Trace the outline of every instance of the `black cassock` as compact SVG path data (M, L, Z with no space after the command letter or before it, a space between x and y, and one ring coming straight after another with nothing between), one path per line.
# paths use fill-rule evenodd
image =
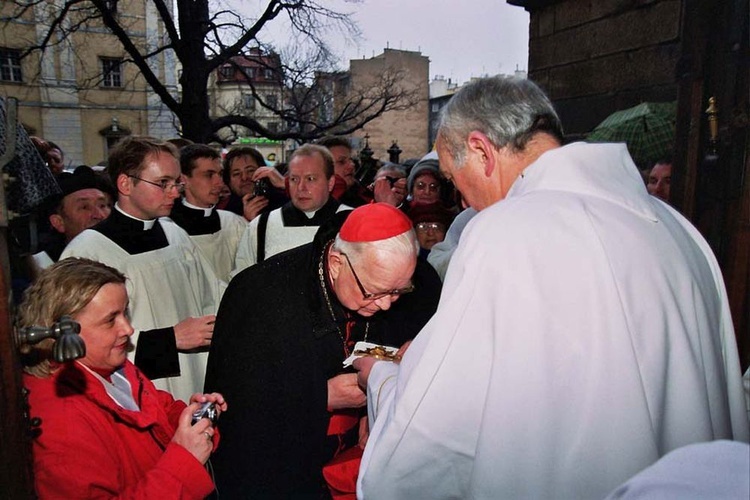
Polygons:
M367 334L367 341L397 346L414 337L436 310L441 287L440 279L430 265L419 261L413 279L416 290L399 298L388 311L381 311L371 318L349 317L330 289L328 294L336 321L332 318L318 275L324 244L312 243L277 255L238 274L230 283L220 305L208 361L205 391L223 393L229 408L220 418L221 443L212 460L219 498L318 498L327 496L321 470L323 465L332 458L339 444L338 436L327 436L330 414L327 410L327 379L343 372L342 363L346 356L343 338L349 330L348 348ZM351 434L351 444L356 443L356 427Z

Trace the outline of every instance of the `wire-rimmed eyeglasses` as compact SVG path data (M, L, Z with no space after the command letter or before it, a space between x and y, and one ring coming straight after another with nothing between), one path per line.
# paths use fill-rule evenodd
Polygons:
M352 272L352 274L365 300L376 300L388 296L396 295L397 296L412 292L415 288L413 284L411 284L404 288L391 290L383 292L371 293L367 292L357 275L347 254L343 252L340 252L345 258Z
M160 188L165 193L172 189L177 189L178 193L183 193L185 189L185 184L180 182L171 180L163 179L157 182L148 180L132 175L126 175L130 178L132 178Z

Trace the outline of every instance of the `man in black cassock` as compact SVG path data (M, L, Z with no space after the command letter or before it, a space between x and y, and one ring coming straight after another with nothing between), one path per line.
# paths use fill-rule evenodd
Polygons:
M363 436L359 426L366 401L353 373L341 366L359 340L398 347L415 336L436 310L441 283L431 266L417 263L417 244L410 220L395 207L378 202L341 215L348 216L335 240L325 236L325 226L313 243L284 252L246 270L236 276L225 293L217 317L207 370L205 390L222 392L233 408L221 418L222 445L212 458L218 494L225 498L324 498L330 495L322 474L323 465L344 451L354 451Z

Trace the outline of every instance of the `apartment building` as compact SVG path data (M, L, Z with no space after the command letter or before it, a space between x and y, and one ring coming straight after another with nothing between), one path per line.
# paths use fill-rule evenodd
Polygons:
M209 97L211 105L211 116L241 115L253 118L272 133L286 128L275 110L283 109L285 105L282 67L279 55L272 52L265 52L255 48L249 51L247 56L235 56L219 67L212 75L209 82ZM222 128L218 134L224 141L236 145L249 145L259 150L270 165L284 158L285 141L275 140L263 137L243 127L235 126Z
M178 122L152 91L134 64L125 62L126 54L120 43L99 20L88 21L63 40L54 40L43 53L35 52L27 57L21 57L27 48L40 44L47 31L50 17L58 9L57 2L50 0L34 4L23 16L1 24L0 37L0 95L19 99L19 120L30 133L55 142L65 151L65 164L72 168L80 164L94 165L106 159L110 147L123 136L129 134L146 134L167 139L178 135ZM109 7L119 19L133 43L144 51L154 49L156 40L164 39L163 26L152 2L123 2L111 1ZM177 94L177 76L174 57L167 51L151 59L152 70L171 92ZM15 6L15 2L1 2L0 16L10 16ZM67 29L78 20L72 14L65 21Z

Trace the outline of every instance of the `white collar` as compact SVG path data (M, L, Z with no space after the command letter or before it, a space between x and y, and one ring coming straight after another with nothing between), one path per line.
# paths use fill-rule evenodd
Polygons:
M208 208L200 207L194 205L188 202L186 198L183 197L181 201L184 206L191 209L203 211L204 215L204 217L209 217L212 213L216 205L212 205L212 206Z
M157 219L146 220L140 219L129 214L122 210L118 203L116 201L115 205L115 209L122 214L132 219L142 222L144 226L144 230L150 230L154 225Z

